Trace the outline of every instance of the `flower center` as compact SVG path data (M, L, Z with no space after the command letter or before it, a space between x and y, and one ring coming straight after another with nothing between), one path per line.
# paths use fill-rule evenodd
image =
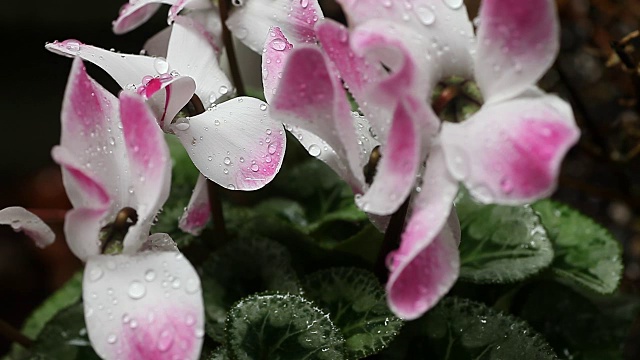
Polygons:
M451 77L442 80L437 84L433 92L431 104L435 112L439 117L443 121L458 123L467 119L472 115L479 110L483 103L483 99L479 89L475 82L458 77Z
M125 207L117 213L114 221L106 225L101 229L99 238L101 247L102 254L114 255L122 252L124 239L130 227L136 224L138 220L138 216L136 210L130 207Z
M368 163L363 167L363 171L365 178L367 184L371 185L376 174L377 170L377 166L379 162L382 157L380 150L380 146L376 146L376 147L372 149Z

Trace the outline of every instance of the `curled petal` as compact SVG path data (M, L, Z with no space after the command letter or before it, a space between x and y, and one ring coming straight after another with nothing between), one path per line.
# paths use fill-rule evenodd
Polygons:
M267 103L271 103L283 74L284 68L289 55L292 52L293 46L287 39L279 27L272 27L269 31L269 35L266 40L262 54L262 69L264 93Z
M571 146L578 140L579 134L570 106L565 102L555 96L548 95L540 97L529 97L485 106L469 120L459 124L444 123L441 135L449 169L456 179L464 182L474 197L484 202L507 204L522 204L550 195L555 186L562 159Z
M113 256L101 255L89 258L84 272L83 283L83 302L87 331L93 348L103 359L199 359L204 333L204 312L200 281L196 272L192 266L180 253L171 251L148 251L131 255L117 255Z
M73 254L81 260L86 261L92 256L101 254L102 250L100 245L99 237L102 226L101 225L102 221L110 215L109 208L104 207L102 208L75 208L69 211L65 216L64 231L66 240L69 247Z
M535 84L552 64L559 50L559 29L554 0L533 0L529 1L509 0L484 0L480 9L475 76L487 102L494 102L513 97Z
M55 239L55 233L38 217L32 213L21 207L8 207L0 210L0 225L10 225L14 231L18 232L22 231L26 235L32 239L38 247L43 248L53 243Z
M147 40L143 46L144 51L151 56L162 57L167 58L167 51L172 29L173 28L169 26L157 33Z
M196 86L195 93L200 99L204 107L210 107L220 97L232 91L231 83L218 64L216 50L211 44L212 39L207 39L208 33L202 29L200 23L188 17L180 16L174 23L169 43L167 60L171 67L182 75L186 75L194 79Z
M302 45L291 53L285 69L275 97L272 101L273 105L272 113L280 120L290 125L297 126L312 133L319 138L326 142L348 168L359 184L364 184L364 176L360 165L364 156L358 145L354 119L351 114L346 94L338 78L334 76L328 61L320 49L314 46L308 46ZM311 155L318 155L321 144L310 144L309 148Z
M172 129L184 146L195 165L203 175L224 187L237 190L253 190L261 188L273 179L281 167L287 140L281 123L268 116L268 105L258 99L247 97L239 97L211 108L201 114L173 125Z
M175 20L177 16L183 9L198 10L207 9L212 8L212 3L208 0L173 0L174 4L171 7L169 11L168 19L170 22Z
M362 197L356 197L356 204L366 212L381 215L388 215L397 210L411 192L416 181L421 160L421 132L419 126L419 114L405 100L399 104L394 113L393 120L386 143L383 143L381 160L378 164L372 185Z
M227 25L236 37L255 52L260 52L271 27L279 27L286 35L289 40L295 44L308 43L313 44L316 40L314 30L314 25L323 15L317 0L294 1L288 0L275 0L270 2L258 1L246 1L244 5L235 9L227 21Z
M141 244L140 239L145 240L153 217L168 198L171 178L171 164L168 147L164 139L163 133L156 124L156 120L141 96L123 90L120 95L120 115L122 123L124 141L128 154L130 178L138 217L138 223L129 229L124 243L126 252L128 247L137 250Z
M52 150L52 158L62 167L63 173L63 182L70 200L74 207L82 207L103 208L109 206L112 199L107 188L95 175L91 170L82 167L73 155L67 148L60 146L55 146ZM126 161L125 157L122 161Z
M209 197L207 189L207 181L204 176L200 175L198 179L187 207L179 222L179 226L181 230L196 236L199 235L204 228L211 217Z
M176 116L193 97L193 95L196 90L196 84L193 78L186 76L181 76L166 76L148 79L147 83L139 85L136 89L136 92L145 98L155 117L159 126L165 131L168 131L170 125Z
M451 288L457 277L459 269L459 258L457 247L460 237L460 229L456 221L455 212L451 212L453 201L458 188L457 182L448 172L441 146L435 145L427 161L421 191L413 203L413 210L402 237L400 248L392 255L391 272L387 287L389 304L394 313L406 319L415 319L434 306L441 297Z
M160 7L161 4L172 4L176 2L176 0L131 0L121 7L118 18L112 23L113 27L113 32L116 34L123 34L137 28L151 18Z

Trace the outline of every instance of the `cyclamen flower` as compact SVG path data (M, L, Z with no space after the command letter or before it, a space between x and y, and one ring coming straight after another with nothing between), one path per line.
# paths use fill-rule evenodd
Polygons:
M70 248L77 257L86 262L83 281L83 302L88 335L94 349L103 359L198 359L204 335L204 312L199 278L193 266L182 256L168 234L149 234L153 219L168 197L171 177L171 162L167 145L153 115L141 97L124 90L117 99L88 76L80 59L74 59L63 103L61 144L53 148L52 155L62 168L64 184L73 207L66 215L64 230Z
M409 194L402 180L411 179L411 187L421 165L426 158L420 192L412 200L412 211L399 248L390 258L391 275L387 287L389 305L396 314L407 319L416 318L433 306L451 287L457 277L459 266L455 225L446 226L459 182L464 183L479 201L505 204L522 204L548 195L553 191L561 160L579 136L570 106L558 97L546 94L534 87L535 83L551 65L558 52L558 26L553 1L485 0L481 5L477 41L462 1L438 0L421 0L397 2L382 2L371 0L341 0L352 31L334 22L322 20L315 29L322 46L380 138L382 161L386 158L393 164L407 164L405 178L384 180L402 201ZM443 122L424 100L430 99L437 83L452 76L476 81L486 101L479 111L461 123ZM321 104L321 97L285 99L297 95L291 90L285 95L278 87L274 108L280 111L289 106L304 118L305 110ZM364 210L376 214L385 214L397 208L397 203L370 190L357 202ZM303 67L292 55L283 74L295 73ZM310 85L321 76L307 68ZM306 106L293 107L296 101L307 100ZM391 146L396 141L404 141L403 146ZM411 145L418 139L419 149ZM381 161L378 171L385 170ZM284 79L280 86L286 90Z
M47 49L63 55L83 58L103 68L124 88L132 88L149 100L164 131L175 134L186 148L193 162L203 175L224 187L236 190L254 190L262 187L272 180L279 169L283 159L286 141L281 124L267 116L267 105L260 100L248 97L241 97L217 104L220 97L227 96L233 91L229 81L218 65L216 52L191 19L178 17L173 25L167 53L167 59L136 55L124 55L104 50L72 40L47 44ZM186 105L190 116L174 119L178 112Z
M317 0L233 0L234 9L232 10L226 23L228 27L236 38L254 51L259 53L262 49L267 33L272 26L279 26L291 40L297 43L314 43L316 40L313 27L318 20L323 18L323 14ZM115 33L120 34L134 29L144 23L159 9L161 4L167 4L171 5L168 16L169 23L173 22L182 10L213 10L213 14L218 12L210 0L131 0L121 8L119 17L113 23L113 29Z

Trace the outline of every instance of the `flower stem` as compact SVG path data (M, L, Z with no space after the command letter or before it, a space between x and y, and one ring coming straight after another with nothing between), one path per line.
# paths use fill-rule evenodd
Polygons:
M210 180L207 180L207 188L209 199L209 205L211 210L213 225L213 229L216 236L216 244L222 244L227 238L227 233L223 210L221 196L220 198L221 190L221 186Z
M240 73L237 59L233 42L230 31L226 24L227 19L229 14L230 0L219 0L219 10L222 27L222 38L229 62L233 82L238 96L242 96L246 95L244 87Z
M14 342L19 344L25 348L30 348L33 344L33 340L29 338L23 334L18 330L4 320L0 319L0 335Z
M374 272L382 284L386 283L388 276L388 271L386 262L389 253L399 247L402 233L404 229L404 226L410 202L410 198L407 198L405 201L392 216L386 230L383 242L379 252L378 257L374 266Z

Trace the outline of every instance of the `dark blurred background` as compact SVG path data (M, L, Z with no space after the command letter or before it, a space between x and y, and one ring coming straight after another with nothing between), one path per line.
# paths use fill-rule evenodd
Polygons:
M31 1L5 1L0 16L0 27L4 40L0 110L5 133L0 144L0 207L19 205L34 210L49 222L58 234L57 243L44 250L37 249L30 241L5 226L0 228L0 318L19 328L31 310L83 265L67 250L62 233L62 218L69 205L62 186L59 169L50 159L50 150L59 140L59 112L71 60L45 51L44 42L74 38L83 42L136 54L146 39L165 26L166 12L162 11L142 27L127 35L117 36L111 33L111 24L125 0L105 0L99 1L65 0L51 1L35 0ZM622 291L637 294L640 274L640 129L640 79L635 67L640 59L639 42L633 33L640 25L640 0L557 0L562 26L562 51L557 63L540 84L545 90L558 93L571 101L584 137L566 159L560 179L560 187L554 197L579 209L613 231L625 248L625 278L622 285ZM107 74L89 66L89 71L99 82L115 92L117 88ZM330 0L321 1L329 17L340 18L339 8ZM475 13L478 1L466 1L471 13ZM628 353L634 353L638 344L631 340ZM0 338L0 355L9 345ZM616 45L617 55L611 45L613 41L623 42ZM635 334L639 327L636 320Z

